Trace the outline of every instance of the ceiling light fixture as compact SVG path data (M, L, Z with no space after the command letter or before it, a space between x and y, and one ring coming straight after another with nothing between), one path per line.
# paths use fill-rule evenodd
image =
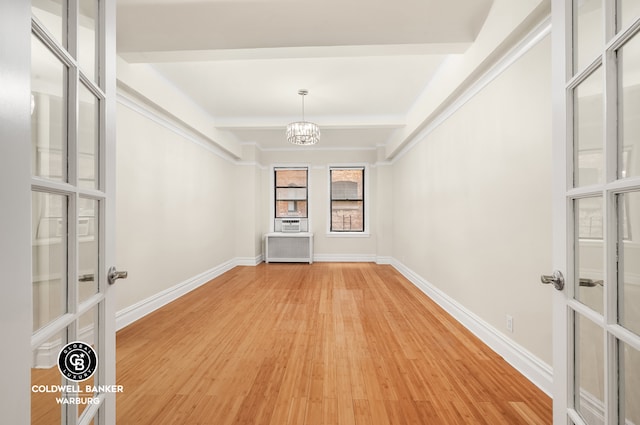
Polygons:
M305 121L304 114L304 96L308 95L308 90L301 89L297 92L302 98L302 121L294 122L287 125L286 134L287 139L290 143L300 145L312 145L318 143L320 136L320 128L314 123Z

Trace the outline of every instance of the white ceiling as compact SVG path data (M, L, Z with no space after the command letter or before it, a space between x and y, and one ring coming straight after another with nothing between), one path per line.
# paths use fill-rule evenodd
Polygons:
M396 130L405 125L407 115L442 63L450 56L462 53L473 43L485 20L494 0L192 0L118 0L117 33L118 54L129 63L148 63L208 114L217 129L231 131L240 142L256 142L264 149L290 149L283 137L287 122L301 119L301 99L297 92L302 88L310 90L305 99L306 119L320 124L322 135L319 148L372 148L386 144Z

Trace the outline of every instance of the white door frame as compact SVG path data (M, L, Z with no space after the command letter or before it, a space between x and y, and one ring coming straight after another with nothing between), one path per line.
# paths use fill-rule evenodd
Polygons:
M0 55L2 59L0 66L0 204L0 283L0 326L3 344L0 353L0 362L4 365L0 390L0 407L3 422L21 425L29 423L30 399L31 331L32 322L31 305L31 230L30 207L31 203L30 146L30 48L31 14L30 3L21 1L3 2L0 18Z
M552 180L553 184L552 195L553 202L552 219L552 262L554 270L558 270L566 275L567 267L567 216L566 193L569 183L567 164L567 106L565 84L568 73L567 51L571 48L565 33L571 17L567 0L555 0L552 4L552 155ZM558 425L567 423L568 389L567 373L568 361L568 341L569 333L567 304L567 288L562 291L554 291L552 299L553 325L553 334L552 338L553 350L553 423Z
M640 190L640 178L622 176L620 172L621 152L618 126L620 78L616 53L640 26L638 18L627 28L616 29L616 9L619 5L616 0L601 0L602 18L597 24L602 33L601 46L593 58L589 57L590 64L574 71L573 51L574 21L573 0L552 0L552 78L553 122L552 126L553 152L553 267L565 275L566 284L562 291L553 291L553 363L554 373L553 396L553 424L584 424L575 402L583 395L575 393L574 379L581 373L575 366L579 350L575 348L575 317L579 317L593 327L601 331L603 359L602 400L596 400L599 413L590 420L607 424L619 423L619 406L624 395L619 383L625 372L625 365L620 362L620 341L640 351L640 338L618 323L619 271L618 247L622 245L619 220L623 220L615 200L621 193ZM602 130L600 147L602 154L602 181L584 186L574 185L574 174L576 149L574 145L574 91L596 70L603 70ZM576 235L575 200L590 197L602 199L602 236L599 242L602 247L603 300L601 313L582 303L576 295L579 287L580 273L575 257L575 247L580 244Z
M33 180L31 166L31 65L32 13L30 1L12 1L3 3L0 19L0 116L0 268L0 328L2 332L3 347L0 351L0 360L4 366L2 380L5 384L0 387L0 409L3 421L17 425L26 425L30 423L32 348L33 317L32 312L32 225L31 212ZM103 29L98 43L104 48L105 54L100 71L103 81L101 87L105 95L100 111L101 121L100 180L104 194L100 214L103 219L99 232L104 245L99 259L98 280L103 299L99 305L101 334L98 353L99 365L99 381L101 385L115 384L115 290L107 285L107 268L115 261L115 113L116 105L115 0L100 0L100 13L104 18L99 24ZM95 422L104 425L115 425L115 394L107 392ZM76 0L69 0L70 6L75 8Z
M107 276L109 267L116 264L116 243L115 239L116 219L115 195L116 191L116 108L117 104L116 71L117 56L116 51L116 0L104 0L100 2L105 30L101 34L100 44L104 46L104 60L101 71L106 77L104 88L106 95L102 117L104 124L102 128L104 141L100 154L105 158L102 164L100 178L104 183L104 191L107 195L105 201L103 227L100 231L105 243L104 250L104 259L101 263L103 277ZM109 289L111 293L105 298L103 316L105 320L102 336L107 340L101 342L99 355L102 359L109 359L108 365L103 370L102 382L116 384L116 301L115 290L117 285L113 285ZM106 393L105 408L100 411L99 424L110 425L116 425L116 393Z

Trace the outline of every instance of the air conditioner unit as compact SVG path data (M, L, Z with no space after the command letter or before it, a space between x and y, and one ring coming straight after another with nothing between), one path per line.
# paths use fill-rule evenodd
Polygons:
M294 218L290 219L282 219L281 222L281 231L287 233L296 233L301 231L300 219Z

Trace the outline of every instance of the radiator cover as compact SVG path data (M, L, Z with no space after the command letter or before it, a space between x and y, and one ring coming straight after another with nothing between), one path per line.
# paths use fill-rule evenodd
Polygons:
M304 232L302 233L285 233L277 232L275 233L270 233L265 236L265 260L267 263L272 262L305 262L312 263L313 253L313 234Z

